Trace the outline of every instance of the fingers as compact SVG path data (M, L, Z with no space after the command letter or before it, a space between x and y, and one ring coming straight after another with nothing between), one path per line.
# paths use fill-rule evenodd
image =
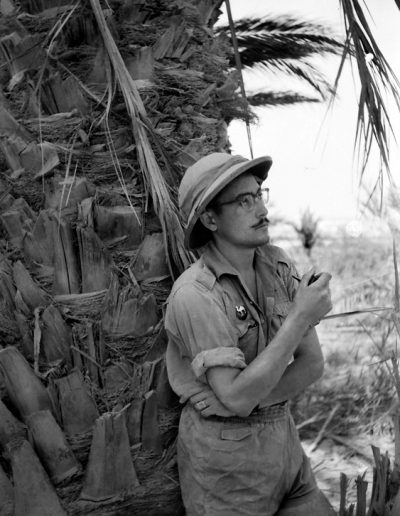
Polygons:
M208 414L210 410L215 410L215 404L217 403L217 399L215 395L210 396L210 394L207 398L203 398L203 399L196 402L191 401L196 411L201 412L202 416L204 411Z
M245 367L247 366L244 358L239 358L232 361L231 367L241 369L247 368Z
M203 400L198 402L194 405L196 409L197 410L201 412L209 407L209 405L206 400Z
M320 272L316 277L316 279L314 283L316 286L323 287L328 285L332 277L333 276L329 273L325 272Z
M202 417L208 417L215 414L226 417L235 415L227 409L218 399L214 393L211 389L205 386L205 388L200 392L190 397L190 402L196 411L196 412L200 413Z
M309 286L314 285L317 287L324 287L328 285L332 277L331 273L326 272L322 272L318 273L315 272L315 267L313 267L305 273L301 279L301 284Z
M216 403L211 405L205 409L201 411L201 416L206 418L208 417L216 414L220 416L227 417L231 417L236 415L224 407L221 403Z
M190 397L190 400L193 405L195 405L199 402L206 400L207 400L210 395L210 389L205 387L205 389L194 395Z
M216 414L220 416L229 417L235 415L225 407L222 404L214 394L207 399L197 403L194 406L195 410L200 413L202 417L208 417Z
M204 417L208 417L215 414L215 410L211 407L210 406L201 411L201 416Z
M308 285L312 277L315 273L315 267L313 266L312 268L303 275L301 279L300 284L304 285Z

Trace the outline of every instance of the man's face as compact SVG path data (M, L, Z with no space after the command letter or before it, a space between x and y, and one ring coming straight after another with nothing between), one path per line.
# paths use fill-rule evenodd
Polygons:
M252 174L243 174L227 186L216 199L216 204L220 207L216 210L211 210L216 225L215 238L224 240L228 243L241 247L250 248L254 248L267 243L269 239L268 230L268 222L267 215L268 211L262 199L254 199L255 203L241 203L240 200L244 194L260 194L260 184ZM236 202L229 202L236 200Z

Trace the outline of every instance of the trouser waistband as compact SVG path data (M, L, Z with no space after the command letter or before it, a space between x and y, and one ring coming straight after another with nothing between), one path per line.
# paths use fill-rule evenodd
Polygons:
M255 409L248 416L244 417L237 416L227 417L214 415L204 418L211 421L225 422L230 423L237 423L254 424L267 422L284 416L289 413L288 402L286 401L266 407Z

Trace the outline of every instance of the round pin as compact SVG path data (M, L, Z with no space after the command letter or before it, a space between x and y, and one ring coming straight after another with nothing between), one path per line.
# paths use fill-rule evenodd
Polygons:
M236 315L239 320L245 320L248 314L246 307L242 305L237 305L236 307L235 305Z

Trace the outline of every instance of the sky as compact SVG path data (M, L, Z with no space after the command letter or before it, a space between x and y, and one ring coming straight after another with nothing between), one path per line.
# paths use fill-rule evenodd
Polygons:
M359 189L359 169L354 158L354 142L357 112L358 87L349 63L339 85L338 97L332 110L327 111L327 104L308 103L275 108L257 108L258 124L251 126L254 157L270 155L274 162L268 180L272 202L271 215L298 223L304 210L309 209L320 221L321 227L334 230L339 227L349 232L361 232L371 229L371 222L362 217L360 208L365 197L364 190ZM320 23L330 27L335 34L340 36L344 31L342 13L339 0L280 0L276 2L269 0L230 0L233 19L254 15L261 16L269 14L276 16L287 14ZM400 78L400 45L399 41L400 11L393 0L365 0L372 17L371 24L375 38L389 63ZM291 79L285 79L283 83L273 75L261 71L246 73L244 77L247 91L274 87L292 90ZM240 122L233 122L228 129L233 153L251 158L245 125ZM339 63L339 57L330 57L317 62L327 76L334 79ZM391 174L397 177L400 161L399 146L392 142ZM375 177L378 164L373 158L369 166L367 176ZM395 117L395 124L400 130L400 115ZM227 18L223 15L220 21L224 22Z

